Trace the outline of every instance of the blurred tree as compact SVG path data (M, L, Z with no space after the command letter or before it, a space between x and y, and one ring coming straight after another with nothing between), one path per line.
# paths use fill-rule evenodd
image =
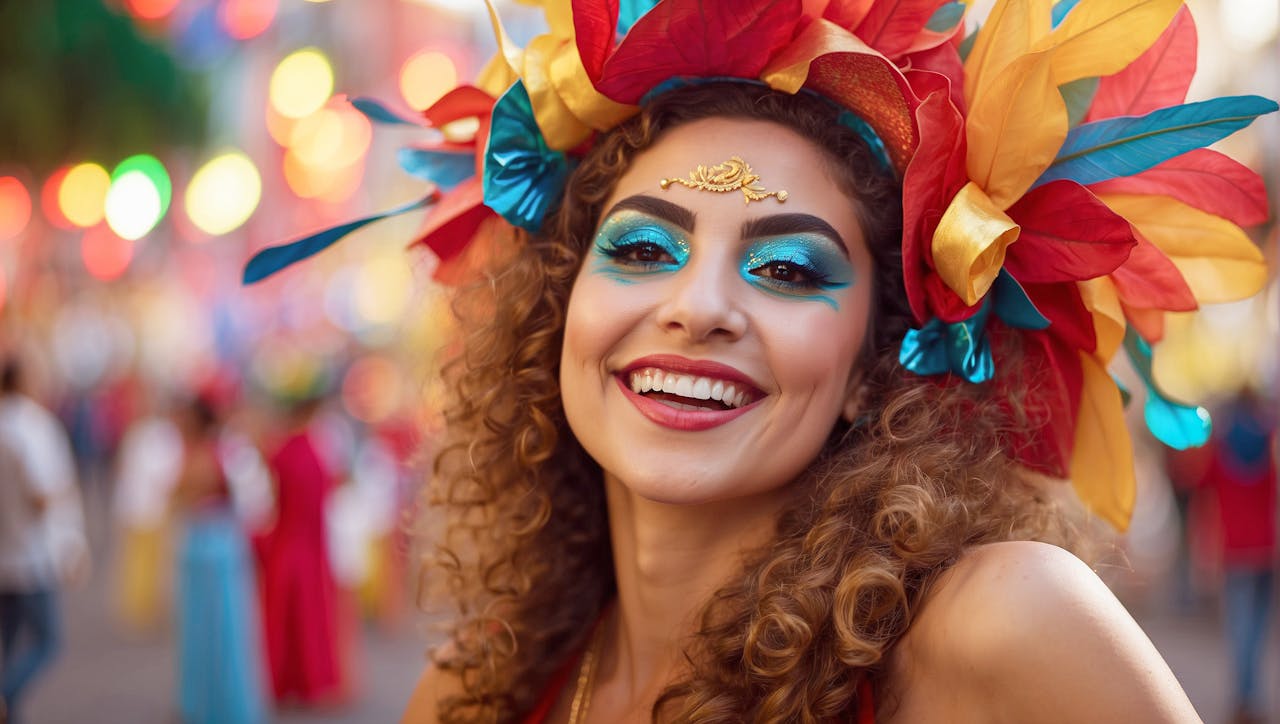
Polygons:
M105 6L102 0L0 0L0 162L19 162L40 175L67 161L90 159L109 165L131 154L196 144L203 138L208 100L201 78L179 67L161 42L143 35L130 17Z

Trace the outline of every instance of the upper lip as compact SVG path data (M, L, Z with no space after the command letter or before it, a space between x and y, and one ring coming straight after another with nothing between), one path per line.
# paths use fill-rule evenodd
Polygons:
M656 354L642 357L632 361L621 370L619 374L626 375L635 370L653 367L676 373L705 377L736 383L750 387L757 397L763 395L760 385L747 375L734 367L721 363L708 360L692 360L678 355Z

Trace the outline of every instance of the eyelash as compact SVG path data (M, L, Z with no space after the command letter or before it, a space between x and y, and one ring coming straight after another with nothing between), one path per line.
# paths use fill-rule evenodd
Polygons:
M654 271L673 267L680 264L676 254L669 248L670 242L661 234L652 230L644 229L625 233L619 239L611 241L606 245L599 245L599 251L622 266L641 271ZM665 259L642 259L637 256L641 253L667 257Z
M825 289L829 287L830 277L814 266L791 258L779 258L751 268L746 271L758 279L760 283L777 288L784 291L800 291ZM779 266L786 266L802 276L801 280L789 280L763 275L762 270L775 269Z

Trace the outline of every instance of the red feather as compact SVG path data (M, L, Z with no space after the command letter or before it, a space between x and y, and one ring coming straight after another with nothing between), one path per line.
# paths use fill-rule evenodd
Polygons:
M488 118L496 99L484 91L473 86L463 85L451 90L423 112L423 116L436 128L456 120L472 117Z
M803 20L800 0L738 0L734 2L712 2L708 0L672 0L659 4L637 21L614 52L604 63L601 75L596 84L597 91L620 103L636 104L644 94L662 81L678 76L756 78L776 52L791 40Z
M947 85L937 85L916 110L916 119L920 129L920 143L904 175L903 184L903 216L904 222L903 255L904 279L908 300L917 321L922 322L931 317L924 278L932 265L930 246L933 234L947 204L962 185L965 156L965 140L962 117L949 101ZM912 81L934 81L937 77L932 74L912 74Z
M1059 180L1034 188L1008 209L1008 215L1022 227L1019 238L1006 252L1005 267L1022 283L1042 283L1086 280L1110 273L1125 261L1136 243L1131 225L1099 200L1087 189L1074 181Z
M1047 332L1075 349L1092 352L1096 349L1096 334L1092 314L1084 304L1077 285L1060 283L1043 284L1023 283L1022 285L1032 303L1050 322Z
M897 60L916 44L931 17L946 0L882 0L874 3L854 33L865 42L892 60ZM947 36L932 34L937 36L937 43L943 42Z
M1157 39L1155 43L1123 70L1115 74L1101 79L1085 121L1128 115L1143 115L1157 109L1182 103L1196 68L1197 36L1193 18L1185 6L1177 12L1167 29Z
M1122 308L1127 321L1145 341L1153 345L1162 339L1164 330L1164 311L1157 309L1147 309L1137 308L1126 305L1122 303Z
M955 292L950 289L936 272L928 271L924 273L923 282L929 313L945 322L950 323L966 320L975 314L981 306L982 300L972 305L967 305Z
M1021 413L1027 417L1027 425L1018 427L1011 435L1011 457L1033 470L1059 478L1067 478L1074 444L1074 433L1083 387L1083 375L1078 351L1046 331L1011 330L994 320L988 325L988 333L992 335L996 354L995 384L1006 394L1010 390L1020 391L1018 401ZM1007 347L998 340L1010 335L1021 337L1020 352L1011 360L1004 360L998 351Z
M577 47L588 76L594 81L599 79L605 62L614 47L614 37L618 20L619 8L618 0L572 0L572 11Z
M1270 215L1267 192L1261 177L1249 168L1218 152L1208 149L1197 149L1168 160L1139 174L1109 180L1090 186L1097 193L1114 193L1167 195L1196 208L1227 219L1241 226L1253 226L1265 222Z
M831 0L824 11L822 17L851 32L865 19L875 0Z
M473 177L463 182L449 193L442 196L441 200L428 216L423 232L416 242L425 244L444 262L463 251L484 219L494 216L494 212L483 204L483 185L480 177Z
M1110 274L1121 302L1132 307L1178 311L1190 311L1198 307L1195 297L1179 270L1163 252L1135 229L1134 237L1137 242L1127 261Z

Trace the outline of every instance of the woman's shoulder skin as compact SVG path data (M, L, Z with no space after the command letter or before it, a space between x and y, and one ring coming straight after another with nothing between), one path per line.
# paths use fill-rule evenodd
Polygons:
M411 695L400 724L434 724L439 721L439 702L445 699L462 693L460 680L456 677L445 675L435 664L429 664L424 669Z
M1024 541L984 545L971 550L941 577L926 599L910 629L890 656L885 689L878 702L881 722L947 721L952 722L1200 722L1199 718L1172 673L1146 635L1097 575L1070 552L1048 544Z

